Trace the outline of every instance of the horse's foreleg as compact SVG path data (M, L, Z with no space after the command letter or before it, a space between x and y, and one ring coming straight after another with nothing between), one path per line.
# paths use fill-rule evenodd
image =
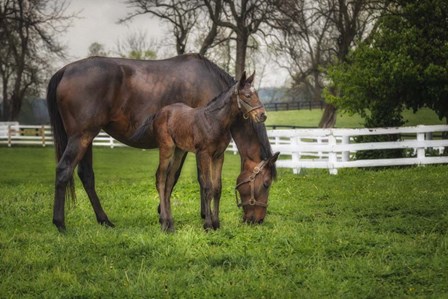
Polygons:
M205 216L204 225L204 229L208 230L209 229L213 228L212 220L211 215L211 210L212 188L212 164L211 157L207 154L203 154L199 153L196 155L198 170L198 178L201 190L201 204L203 201L203 207Z
M65 202L67 187L70 181L73 177L73 170L82 158L90 143L87 138L84 138L82 143L81 140L82 136L71 136L69 139L63 154L56 167L55 192L53 214L53 222L60 231L65 231Z
M212 216L212 224L214 229L218 229L220 227L219 214L219 207L222 188L222 180L221 180L223 161L224 163L224 155L223 155L217 159L213 164L212 184L213 192L213 198L214 202Z
M205 219L205 199L203 195L202 188L202 186L199 187L201 187L200 200L200 217L203 219ZM197 178L200 183L200 173L199 164L197 167Z
M93 169L92 164L93 164L92 157L92 144L90 144L84 156L81 160L78 166L78 175L81 181L88 196L95 213L98 223L110 227L114 227L114 223L110 222L100 203L98 196L95 189L95 181Z

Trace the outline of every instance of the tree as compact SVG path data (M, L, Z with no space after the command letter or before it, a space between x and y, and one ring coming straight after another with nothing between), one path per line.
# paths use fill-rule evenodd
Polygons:
M148 42L146 37L146 33L142 32L133 32L123 39L117 41L116 46L116 51L119 56L128 58L137 59L157 59L157 53L151 49L158 48L154 44L154 42Z
M441 0L409 1L405 0L398 0L387 15L383 17L379 25L379 30L373 35L369 41L362 44L349 55L347 60L336 66L330 72L331 78L336 89L340 91L340 95L335 97L329 96L330 100L341 109L353 113L359 113L366 118L366 125L373 126L396 125L402 124L401 111L406 107L415 111L423 107L429 107L437 112L440 118L448 117L448 31L448 2Z
M292 75L295 85L305 84L313 94L315 101L321 98L325 80L327 67L335 62L344 61L351 48L355 47L361 41L375 28L375 21L384 9L386 1L358 0L320 0L316 1L304 0L299 1L293 0L281 0L276 2L278 12L272 22L273 26L281 31L283 35L279 41L280 49L285 53L292 67ZM319 127L333 127L336 121L336 108L332 105L327 103Z
M380 21L378 31L348 55L346 60L335 66L330 71L330 76L333 82L333 88L339 92L332 94L327 94L327 98L340 109L352 113L358 113L365 118L365 127L399 126L403 125L404 121L401 114L404 108L410 108L415 111L423 107L429 107L436 111L440 118L448 118L448 34L446 30L448 26L448 2L441 0L409 1L405 0L399 0ZM403 153L387 151L382 153L383 157L399 156ZM395 140L399 137L394 135L386 137L390 140Z
M240 77L246 66L246 61L247 51L251 37L260 32L262 32L261 27L262 24L267 23L268 17L272 10L271 1L263 0L223 0L222 5L222 13L214 12L209 8L210 17L215 25L230 29L234 35L235 43L235 77ZM210 1L205 0L204 2L216 3L221 2L220 0Z
M211 49L219 45L229 46L229 41L235 43L235 76L239 77L246 66L247 49L251 43L255 45L251 38L256 34L261 32L261 26L266 21L271 9L271 0L191 0L187 1L171 0L127 0L128 4L134 11L121 21L123 22L141 14L151 14L170 24L175 40L177 54L185 53L189 43L191 48L204 55ZM195 35L200 40L195 42L191 41Z
M56 34L66 29L68 22L73 16L64 16L66 5L65 1L51 1L37 0L32 1L22 0L3 0L0 4L0 38L2 45L0 52L0 74L2 82L1 89L3 99L2 120L16 120L20 111L24 97L31 92L36 92L44 81L45 71L50 69L50 61L56 56L63 57L63 48L55 38Z
M89 46L88 51L88 56L107 56L107 53L104 47L104 45L97 42L94 42Z
M311 100L320 103L322 100L322 91L324 87L324 71L331 62L331 23L329 18L324 18L321 14L313 13L315 2L305 1L282 1L277 3L278 15L272 18L273 26L280 31L280 35L277 35L272 46L276 54L285 56L285 61L277 60L280 65L288 71L293 80L292 89L306 89L308 93L312 95Z
M201 9L202 4L200 1L192 0L128 0L126 2L133 11L126 17L120 20L120 22L125 22L130 20L139 15L149 14L157 17L169 25L170 31L173 35L175 42L176 51L178 55L186 53L187 49L187 43L193 29L197 22Z

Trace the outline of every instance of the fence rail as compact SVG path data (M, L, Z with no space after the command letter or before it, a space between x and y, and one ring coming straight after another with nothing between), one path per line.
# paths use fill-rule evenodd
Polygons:
M293 110L310 109L308 110L315 109L323 109L324 105L324 102L308 101L298 101L296 102L276 102L264 103L264 106L266 110L271 111L276 111Z
M277 163L278 168L291 168L294 173L299 173L302 168L321 168L328 169L331 174L337 174L338 169L354 167L370 167L404 165L418 165L448 163L448 156L430 156L428 150L431 149L431 153L435 152L443 153L448 146L448 139L436 139L435 136L443 132L448 132L448 125L437 125L433 126L423 126L392 128L354 129L306 129L268 130L268 134L273 150L281 152L281 156ZM10 147L17 145L39 145L43 147L54 144L50 126L27 126L16 123L0 123L0 145L6 145ZM382 150L384 149L408 149L413 153L413 157L388 159L353 160L354 155L357 151L374 150ZM399 134L407 138L388 142L378 142L354 143L354 136L382 135ZM98 146L119 147L124 145L113 138L106 133L102 131L94 140L93 145ZM237 148L233 141L229 146L228 150L237 153Z
M436 150L440 155L448 146L448 139L433 140L435 133L448 132L448 125L437 125L435 126L423 126L392 128L354 129L307 129L285 130L269 130L268 135L271 141L273 150L281 152L283 158L277 162L277 167L291 168L295 173L299 173L302 168L320 168L329 169L330 174L337 174L338 169L354 167L369 167L411 165L418 165L448 163L448 156L430 156L428 149L432 149L431 154ZM385 149L408 149L412 152L413 157L386 159L353 160L354 155L357 151L374 150L383 150ZM406 139L387 142L354 143L354 137L358 136L381 135L389 135L392 134L406 134Z

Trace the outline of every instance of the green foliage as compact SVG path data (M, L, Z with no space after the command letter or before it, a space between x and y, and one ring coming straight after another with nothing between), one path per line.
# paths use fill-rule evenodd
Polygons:
M326 94L327 100L339 108L350 113L358 113L365 119L364 126L369 127L381 127L400 126L405 123L402 116L402 111L406 107L415 111L423 107L429 107L435 111L441 119L448 116L448 33L447 2L438 0L410 1L399 0L397 10L381 19L379 29L368 43L362 44L350 54L347 61L331 68L329 73L339 96L333 96L327 89ZM381 158L402 157L405 153L400 150L386 150L384 151L369 151L357 153L357 159L368 158ZM364 142L396 140L400 137L399 136L368 136L358 138L357 142Z
M402 124L401 113L404 107L416 110L426 106L436 111L440 118L448 117L448 30L448 2L443 0L408 1L398 0L396 10L385 16L380 21L379 29L367 43L362 44L349 55L347 63L342 63L332 67L329 73L335 87L341 96L335 97L326 92L327 99L341 109L353 113L358 113L366 119L366 126L397 126Z
M199 214L199 197L194 159L189 156L174 195L173 204L176 234L165 234L160 231L156 209L158 202L154 184L154 173L157 166L157 151L145 151L130 149L93 149L98 191L104 207L117 228L109 229L97 225L87 197L77 181L78 203L67 209L67 234L60 234L51 223L54 170L53 148L2 148L0 152L0 270L1 276L0 297L89 298L208 298L217 297L240 298L361 298L448 297L448 261L448 192L446 188L447 166L433 166L377 171L341 170L337 176L331 176L325 171L306 170L304 175L297 176L286 170L280 170L278 179L272 187L266 222L261 227L241 224L241 211L236 208L233 196L234 183L239 170L239 157L227 153L225 162L221 216L222 229L207 233L203 231Z

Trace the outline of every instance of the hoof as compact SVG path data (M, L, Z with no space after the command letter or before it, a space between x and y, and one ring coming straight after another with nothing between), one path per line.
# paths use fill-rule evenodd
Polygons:
M64 233L66 232L66 228L64 223L60 221L54 220L53 219L53 223L56 227L60 233Z
M175 231L174 226L174 224L172 220L164 220L160 219L159 221L161 225L161 230L164 232L173 233Z
M114 228L115 226L112 222L107 219L103 220L99 220L98 222L100 222L98 223L106 227Z
M213 229L216 230L220 228L220 222L218 221L214 221L212 225L213 225Z
M217 229L210 223L204 223L203 227L206 232Z

